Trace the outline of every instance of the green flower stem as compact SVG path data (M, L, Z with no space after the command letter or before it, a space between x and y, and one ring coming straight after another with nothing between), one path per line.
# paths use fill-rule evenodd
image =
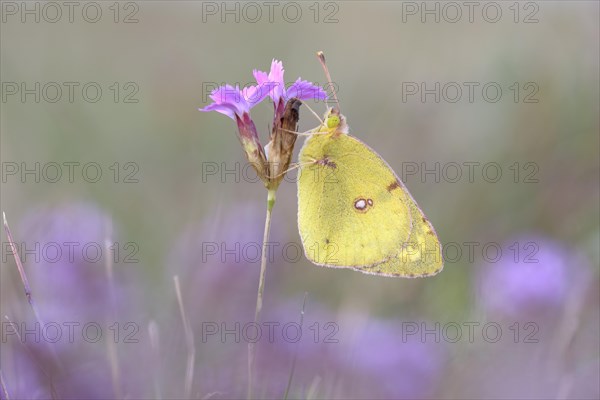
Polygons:
M270 234L271 218L272 209L275 203L276 193L275 189L268 190L267 207L263 239L261 261L261 265L259 281L254 320L255 324L259 324L263 303L263 296L267 262L267 246ZM253 372L255 357L255 348L254 343L250 342L248 344L248 373L247 396L248 399L252 399L252 386Z

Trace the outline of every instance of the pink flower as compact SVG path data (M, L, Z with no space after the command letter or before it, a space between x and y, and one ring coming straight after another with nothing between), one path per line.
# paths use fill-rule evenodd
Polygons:
M282 98L284 102L294 97L303 100L313 99L314 100L323 100L327 98L327 94L322 88L300 78L297 79L296 82L286 89L284 79L284 69L281 61L273 59L269 73L257 70L253 70L253 74L258 84L258 90L262 92L266 92L277 106Z
M273 100L277 107L281 100L284 102L294 97L303 100L311 99L316 100L323 100L327 98L326 92L320 87L299 78L292 85L287 88L285 87L283 66L281 61L273 59L269 73L254 69L253 74L258 85L251 86L241 89L237 86L225 85L218 88L211 93L210 97L214 103L198 110L203 111L216 111L226 115L235 120L236 114L241 120L244 114L249 114L251 108L261 102L268 96Z
M204 112L209 111L216 111L227 116L235 121L238 127L238 136L247 158L269 190L277 188L286 172L290 162L296 137L290 130L296 130L299 116L298 110L302 100L311 99L327 99L327 94L323 89L299 78L287 89L284 83L284 69L281 61L273 59L269 73L257 70L252 71L258 84L241 89L237 86L225 85L213 90L210 95L213 103L199 110ZM265 154L265 148L261 145L255 125L249 114L251 109L268 96L274 101L274 114L272 131L270 136L271 140L267 146L269 154ZM286 113L286 102L288 106Z

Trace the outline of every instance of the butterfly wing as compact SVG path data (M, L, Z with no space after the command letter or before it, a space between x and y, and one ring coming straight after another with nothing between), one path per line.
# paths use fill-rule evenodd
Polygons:
M317 265L360 269L372 267L394 258L409 240L413 226L410 197L393 171L381 157L359 140L349 135L315 134L307 139L300 153L299 159L301 166L298 179L298 225L306 256Z
M407 191L409 199L411 216L413 221L413 228L409 239L406 245L402 247L397 255L383 262L371 267L357 267L355 269L365 273L396 277L408 277L408 278L432 276L440 272L443 267L442 248L434 228Z

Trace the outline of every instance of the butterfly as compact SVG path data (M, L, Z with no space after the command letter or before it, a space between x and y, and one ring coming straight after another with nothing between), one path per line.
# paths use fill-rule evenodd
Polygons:
M299 170L297 182L298 196L298 226L305 254L310 261L319 266L353 269L368 274L396 277L423 277L435 275L443 269L443 262L440 242L433 227L402 182L387 163L374 150L358 139L348 134L346 119L336 108L331 108L326 112L323 124L309 135L299 153Z

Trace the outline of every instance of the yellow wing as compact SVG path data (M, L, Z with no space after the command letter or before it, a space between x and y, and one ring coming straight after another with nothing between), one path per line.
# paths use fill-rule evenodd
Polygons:
M316 265L361 269L375 266L396 257L410 237L413 226L410 198L399 179L383 159L358 139L345 134L315 134L307 139L300 153L299 160L301 166L298 179L298 225L306 256Z
M396 277L408 277L408 278L432 276L440 272L443 268L442 249L440 242L432 225L409 194L410 209L413 222L413 229L409 241L400 251L396 256L384 262L371 267L356 267L355 269L365 273Z

